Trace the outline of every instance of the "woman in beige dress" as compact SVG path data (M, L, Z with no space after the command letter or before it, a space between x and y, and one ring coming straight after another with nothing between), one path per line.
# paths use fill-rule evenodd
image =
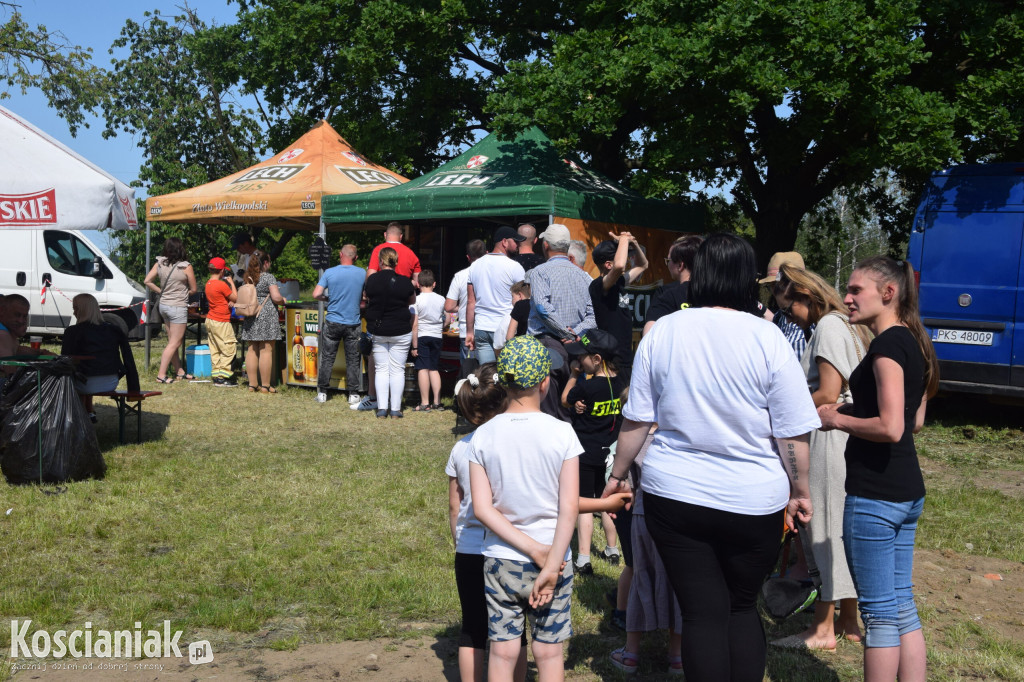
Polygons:
M832 650L836 648L838 634L852 641L860 641L861 633L858 622L856 593L847 563L842 540L846 470L844 454L848 434L837 430L827 431L815 430L810 435L810 480L811 500L815 513L805 530L800 533L810 571L820 575L819 597L810 627L803 632L772 642L775 646ZM801 360L815 406L852 402L848 381L850 374L863 358L869 340L862 326L851 327L847 309L837 291L816 273L783 264L775 290L776 301L787 317L805 330L814 329ZM835 601L840 602L839 623L835 622Z

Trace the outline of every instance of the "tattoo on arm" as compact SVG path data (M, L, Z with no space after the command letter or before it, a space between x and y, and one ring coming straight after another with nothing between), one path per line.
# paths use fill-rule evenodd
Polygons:
M798 471L795 451L795 447L793 443L787 443L787 457L791 472L792 481L798 481Z

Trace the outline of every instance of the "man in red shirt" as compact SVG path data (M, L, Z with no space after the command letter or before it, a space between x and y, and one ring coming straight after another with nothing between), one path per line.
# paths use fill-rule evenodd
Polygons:
M219 257L214 257L209 262L209 279L204 289L208 304L208 310L206 322L211 359L213 382L215 386L238 386L233 376L232 365L236 352L236 339L231 322L230 304L237 299L237 291L231 269L227 267L225 260Z
M401 243L404 233L403 226L397 222L390 222L384 232L385 242L375 247L371 254L367 271L367 278L379 270L379 253L382 248L389 247L395 249L398 255L398 260L395 269L395 273L411 278L414 285L418 287L418 274L421 270L420 262L416 254L408 247Z

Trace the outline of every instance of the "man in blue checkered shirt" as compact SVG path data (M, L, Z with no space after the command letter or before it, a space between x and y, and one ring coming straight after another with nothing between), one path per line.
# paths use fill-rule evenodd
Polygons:
M571 239L568 228L561 224L551 224L540 236L547 261L529 270L525 279L531 286L531 309L527 331L532 335L547 335L565 342L577 340L583 332L596 326L589 289L592 279L586 272L572 263L567 255Z

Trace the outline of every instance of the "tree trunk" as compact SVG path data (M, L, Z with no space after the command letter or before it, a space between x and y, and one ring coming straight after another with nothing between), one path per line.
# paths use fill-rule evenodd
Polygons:
M756 215L750 216L754 224L756 236L755 250L759 272L766 273L768 261L774 253L792 251L796 242L800 218L789 214L785 211L771 208L761 208Z

